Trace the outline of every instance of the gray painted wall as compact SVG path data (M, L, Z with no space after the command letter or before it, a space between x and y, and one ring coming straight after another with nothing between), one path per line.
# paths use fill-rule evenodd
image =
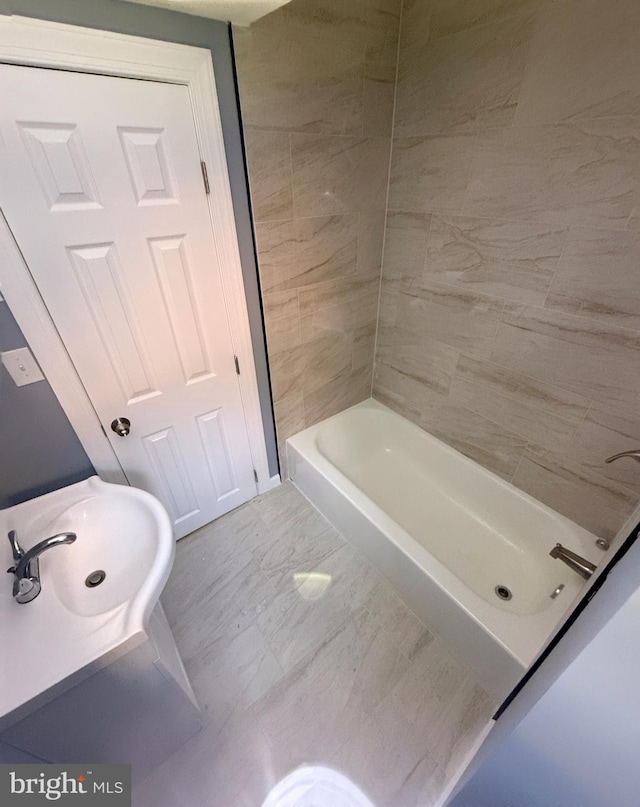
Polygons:
M237 96L231 40L229 26L225 23L150 7L123 3L118 0L0 0L0 14L13 14L64 23L207 48L212 53L229 175L248 307L264 429L271 476L278 473L278 461L271 398L269 373L265 345L260 289L256 264L254 239L245 165L242 132Z
M17 387L5 368L0 365L0 509L5 508L86 478L96 472L90 462L48 382L44 380L27 386ZM0 352L24 347L27 343L5 301L0 303Z

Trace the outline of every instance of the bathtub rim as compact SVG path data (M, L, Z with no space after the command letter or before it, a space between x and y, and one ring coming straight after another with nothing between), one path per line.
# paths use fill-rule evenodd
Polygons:
M525 671L549 642L566 617L585 593L585 586L578 583L570 600L565 603L558 599L546 609L530 614L510 613L487 601L471 589L402 527L319 451L316 441L318 432L328 424L350 412L362 409L378 410L400 419L423 439L434 441L458 461L489 479L528 505L539 508L571 529L595 539L587 530L487 469L373 398L369 398L298 433L287 440L287 452L293 450L309 463L343 497L377 527L396 548L446 595L485 633ZM351 543L348 535L342 536Z

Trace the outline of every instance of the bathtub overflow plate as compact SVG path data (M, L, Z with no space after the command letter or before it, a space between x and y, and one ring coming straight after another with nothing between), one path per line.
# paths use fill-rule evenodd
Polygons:
M88 575L85 580L85 585L90 588L98 587L104 580L106 576L106 572L102 570L96 570Z
M512 593L510 589L506 586L499 584L494 589L497 596L502 600L507 601L512 598Z

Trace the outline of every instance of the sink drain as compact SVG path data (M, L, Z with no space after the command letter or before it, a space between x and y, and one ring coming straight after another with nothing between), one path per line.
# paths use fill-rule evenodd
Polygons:
M87 576L85 580L85 585L90 588L98 587L104 580L106 576L106 572L102 570L96 570Z
M512 594L511 590L507 587L503 585L497 585L494 590L497 596L501 599L507 601L512 598Z

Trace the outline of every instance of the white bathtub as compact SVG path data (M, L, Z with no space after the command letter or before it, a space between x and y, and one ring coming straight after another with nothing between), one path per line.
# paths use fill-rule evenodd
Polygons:
M556 541L597 563L604 557L595 544L595 536L521 491L371 398L288 439L287 452L291 480L342 534L378 567L407 604L474 674L490 695L500 701L517 683L583 589L584 580L560 561L548 556ZM496 595L496 586L507 586L513 597L506 602ZM550 595L561 585L565 586L555 599Z

